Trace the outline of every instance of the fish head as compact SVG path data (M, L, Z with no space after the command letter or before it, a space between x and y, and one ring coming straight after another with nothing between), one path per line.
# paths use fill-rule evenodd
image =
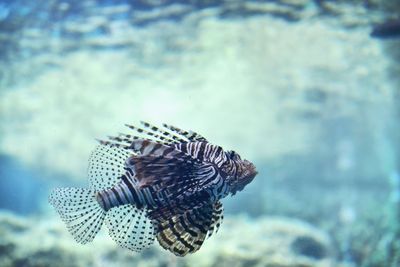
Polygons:
M236 192L243 190L246 185L253 181L253 180L257 174L258 173L255 166L252 162L249 161L244 159L244 160L240 159L240 160L233 161L236 166L236 175L232 176L230 180L230 184L231 190L229 191L233 194L232 195L236 194Z

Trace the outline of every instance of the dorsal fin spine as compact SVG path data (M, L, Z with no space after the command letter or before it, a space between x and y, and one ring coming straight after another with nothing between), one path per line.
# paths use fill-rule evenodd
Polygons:
M188 141L185 136L179 136L175 135L171 132L169 132L165 130L151 124L147 122L141 121L140 123L146 128L151 130L153 132L158 133L162 135L172 141L172 143L186 142Z

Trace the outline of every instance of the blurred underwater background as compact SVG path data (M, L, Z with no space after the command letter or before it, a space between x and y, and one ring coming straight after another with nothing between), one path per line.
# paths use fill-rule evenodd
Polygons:
M396 0L276 0L264 1L80 0L14 0L0 0L0 266L112 266L245 267L400 266L400 39L395 26L383 37L370 35L375 26L400 19L400 2ZM87 160L98 139L120 132L129 132L124 123L137 123L140 119L159 125L164 122L195 131L207 137L211 142L236 151L256 164L259 174L241 193L224 199L225 219L218 233L206 241L200 251L184 258L177 258L156 244L139 254L118 247L103 229L93 242L83 246L75 242L47 200L51 188L63 186L87 187Z

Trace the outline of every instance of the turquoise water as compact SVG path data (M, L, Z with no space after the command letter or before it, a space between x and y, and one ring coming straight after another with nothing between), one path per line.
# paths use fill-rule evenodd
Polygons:
M200 1L193 3L178 1L30 1L0 1L0 266L400 266L399 221L399 114L398 91L400 83L400 39L373 39L370 35L373 25L398 16L400 9L396 1L241 1ZM159 125L164 122L195 131L227 150L233 150L256 164L259 173L253 182L235 196L224 199L225 220L217 234L206 241L199 252L181 259L165 251L157 244L139 254L117 247L104 229L92 244L80 245L74 241L47 200L51 188L66 186L86 187L88 159L98 140L121 132L130 133L124 123L137 124L141 119Z

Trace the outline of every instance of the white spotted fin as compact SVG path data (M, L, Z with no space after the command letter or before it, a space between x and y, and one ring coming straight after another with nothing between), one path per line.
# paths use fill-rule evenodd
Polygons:
M131 205L125 205L112 208L107 213L106 224L108 227L110 235L115 242L122 247L127 248L133 251L138 252L150 246L155 241L155 228L151 220L147 217L146 210L140 210Z
M93 151L89 159L88 175L89 179L89 187L97 192L103 190L111 188L116 185L119 181L120 177L126 172L125 167L125 160L131 156L133 152L122 148L108 145L98 145Z
M139 209L132 205L126 205L114 207L107 211L100 205L97 198L99 192L105 190L113 188L120 180L121 176L126 173L125 166L125 161L134 152L118 147L106 145L98 145L92 153L89 159L89 166L88 170L89 182L89 188L58 188L53 190L49 197L49 202L53 205L60 216L67 226L67 228L77 242L84 244L92 241L101 228L105 220L111 237L119 245L134 251L139 251L151 245L155 239L155 230L152 222L147 216L147 211L144 209Z
M106 215L105 211L101 208L96 199L94 191L82 188L56 188L51 193L49 197L49 202L53 205L63 221L65 222L69 231L77 242L84 244L92 241L101 228Z

